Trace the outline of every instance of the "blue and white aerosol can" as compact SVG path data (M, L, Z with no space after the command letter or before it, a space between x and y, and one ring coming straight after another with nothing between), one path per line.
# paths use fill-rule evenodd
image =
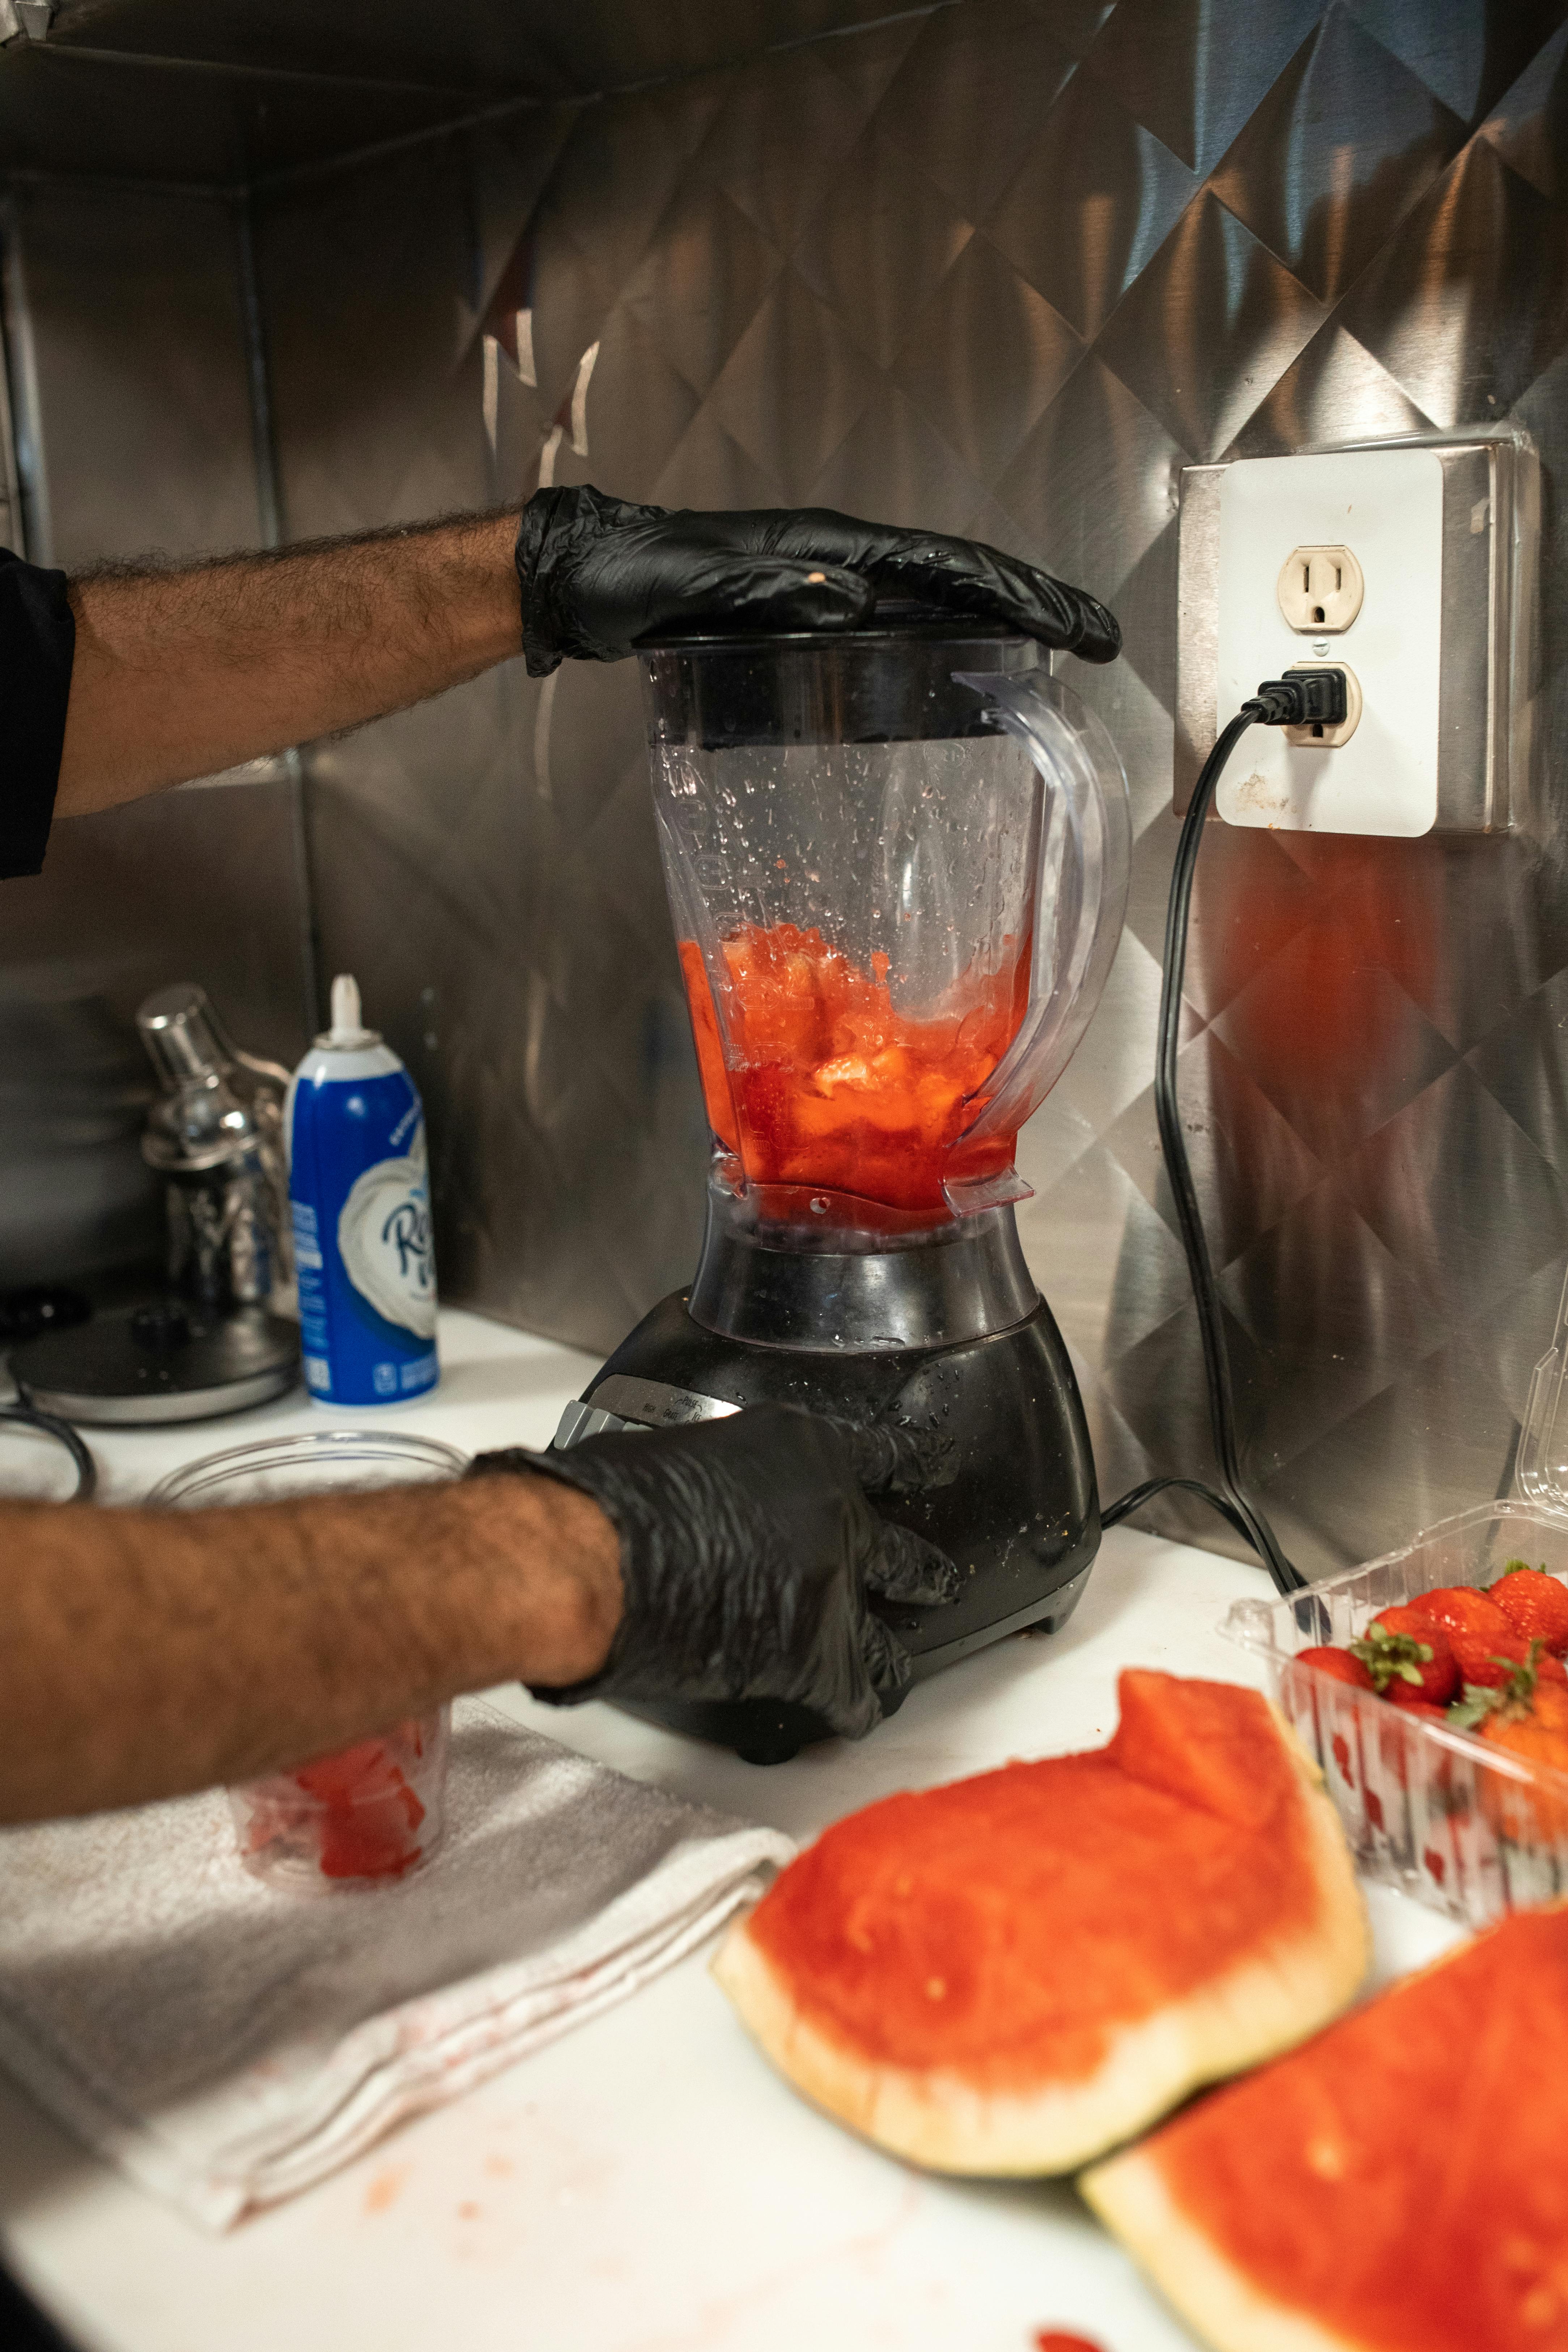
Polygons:
M343 974L331 986L331 1027L319 1036L292 1076L285 1112L304 1370L311 1397L334 1406L386 1403L424 1392L437 1381L437 1302L426 1149L421 1099L406 1070L377 1034L363 1026L357 982Z

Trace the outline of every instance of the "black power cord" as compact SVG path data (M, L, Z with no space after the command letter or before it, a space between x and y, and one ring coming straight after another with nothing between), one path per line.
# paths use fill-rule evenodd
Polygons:
M77 1483L70 1500L91 1500L97 1486L97 1467L92 1454L76 1429L65 1421L20 1402L0 1407L0 1423L11 1423L28 1427L58 1443L70 1455L76 1469Z
M1184 1475L1156 1476L1126 1492L1102 1513L1101 1526L1113 1527L1162 1491L1180 1487L1206 1500L1257 1552L1281 1594L1305 1590L1308 1581L1288 1559L1264 1511L1247 1495L1237 1441L1234 1390L1220 1305L1181 1122L1177 1097L1177 1063L1192 888L1205 826L1221 773L1236 744L1250 725L1323 727L1343 723L1349 707L1344 672L1333 667L1288 672L1282 680L1264 682L1220 733L1199 774L1178 840L1166 919L1154 1092L1160 1138L1197 1311L1214 1445L1222 1481L1221 1492Z

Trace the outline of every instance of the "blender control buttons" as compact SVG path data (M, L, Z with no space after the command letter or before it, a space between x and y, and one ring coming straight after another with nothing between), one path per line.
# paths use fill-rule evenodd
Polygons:
M710 1397L669 1383L616 1373L598 1381L586 1401L574 1401L564 1407L552 1444L563 1450L590 1436L618 1432L632 1427L672 1427L727 1417L742 1409L734 1402Z
M682 1425L730 1416L742 1409L735 1403L654 1380L615 1373L600 1381L590 1392L589 1402L595 1408L618 1415L625 1420L662 1427Z
M574 1400L564 1407L552 1444L552 1450L565 1450L584 1438L624 1431L630 1424L611 1412L595 1410L581 1400Z

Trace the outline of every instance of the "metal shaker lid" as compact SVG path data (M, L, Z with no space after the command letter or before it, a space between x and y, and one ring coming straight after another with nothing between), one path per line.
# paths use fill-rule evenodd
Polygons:
M200 984L180 981L145 998L136 1015L139 1032L162 1082L169 1088L214 1073L237 1074L237 1089L247 1100L260 1087L281 1091L289 1086L289 1071L279 1063L253 1054L236 1045Z
M258 1079L249 1076L238 1087L230 1081L242 1062L268 1086L287 1075L237 1053L199 984L182 981L145 998L136 1015L137 1027L164 1092L150 1111L141 1147L146 1162L162 1171L199 1173L237 1159L254 1148L266 1120L258 1117Z
M142 1139L142 1156L149 1165L167 1173L200 1173L237 1160L255 1148L258 1139L257 1124L248 1108L238 1101L222 1078L217 1076L183 1087L177 1094L164 1096L151 1107Z

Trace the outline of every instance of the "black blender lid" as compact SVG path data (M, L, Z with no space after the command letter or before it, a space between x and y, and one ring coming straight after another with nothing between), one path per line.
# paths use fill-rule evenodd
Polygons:
M941 604L907 597L879 597L867 620L852 626L776 632L727 631L708 625L688 632L672 629L650 634L635 641L634 649L638 655L660 652L692 653L742 649L822 647L837 645L863 645L881 639L1032 644L1026 634L998 620L960 614ZM1038 648L1042 661L1047 657L1045 647Z
M861 627L763 635L709 633L641 646L650 746L683 743L713 751L791 744L866 744L956 740L994 735L994 716L983 693L963 682L966 674L1016 674L1043 667L1047 654L1036 641L999 624L956 615L910 599L884 599Z

